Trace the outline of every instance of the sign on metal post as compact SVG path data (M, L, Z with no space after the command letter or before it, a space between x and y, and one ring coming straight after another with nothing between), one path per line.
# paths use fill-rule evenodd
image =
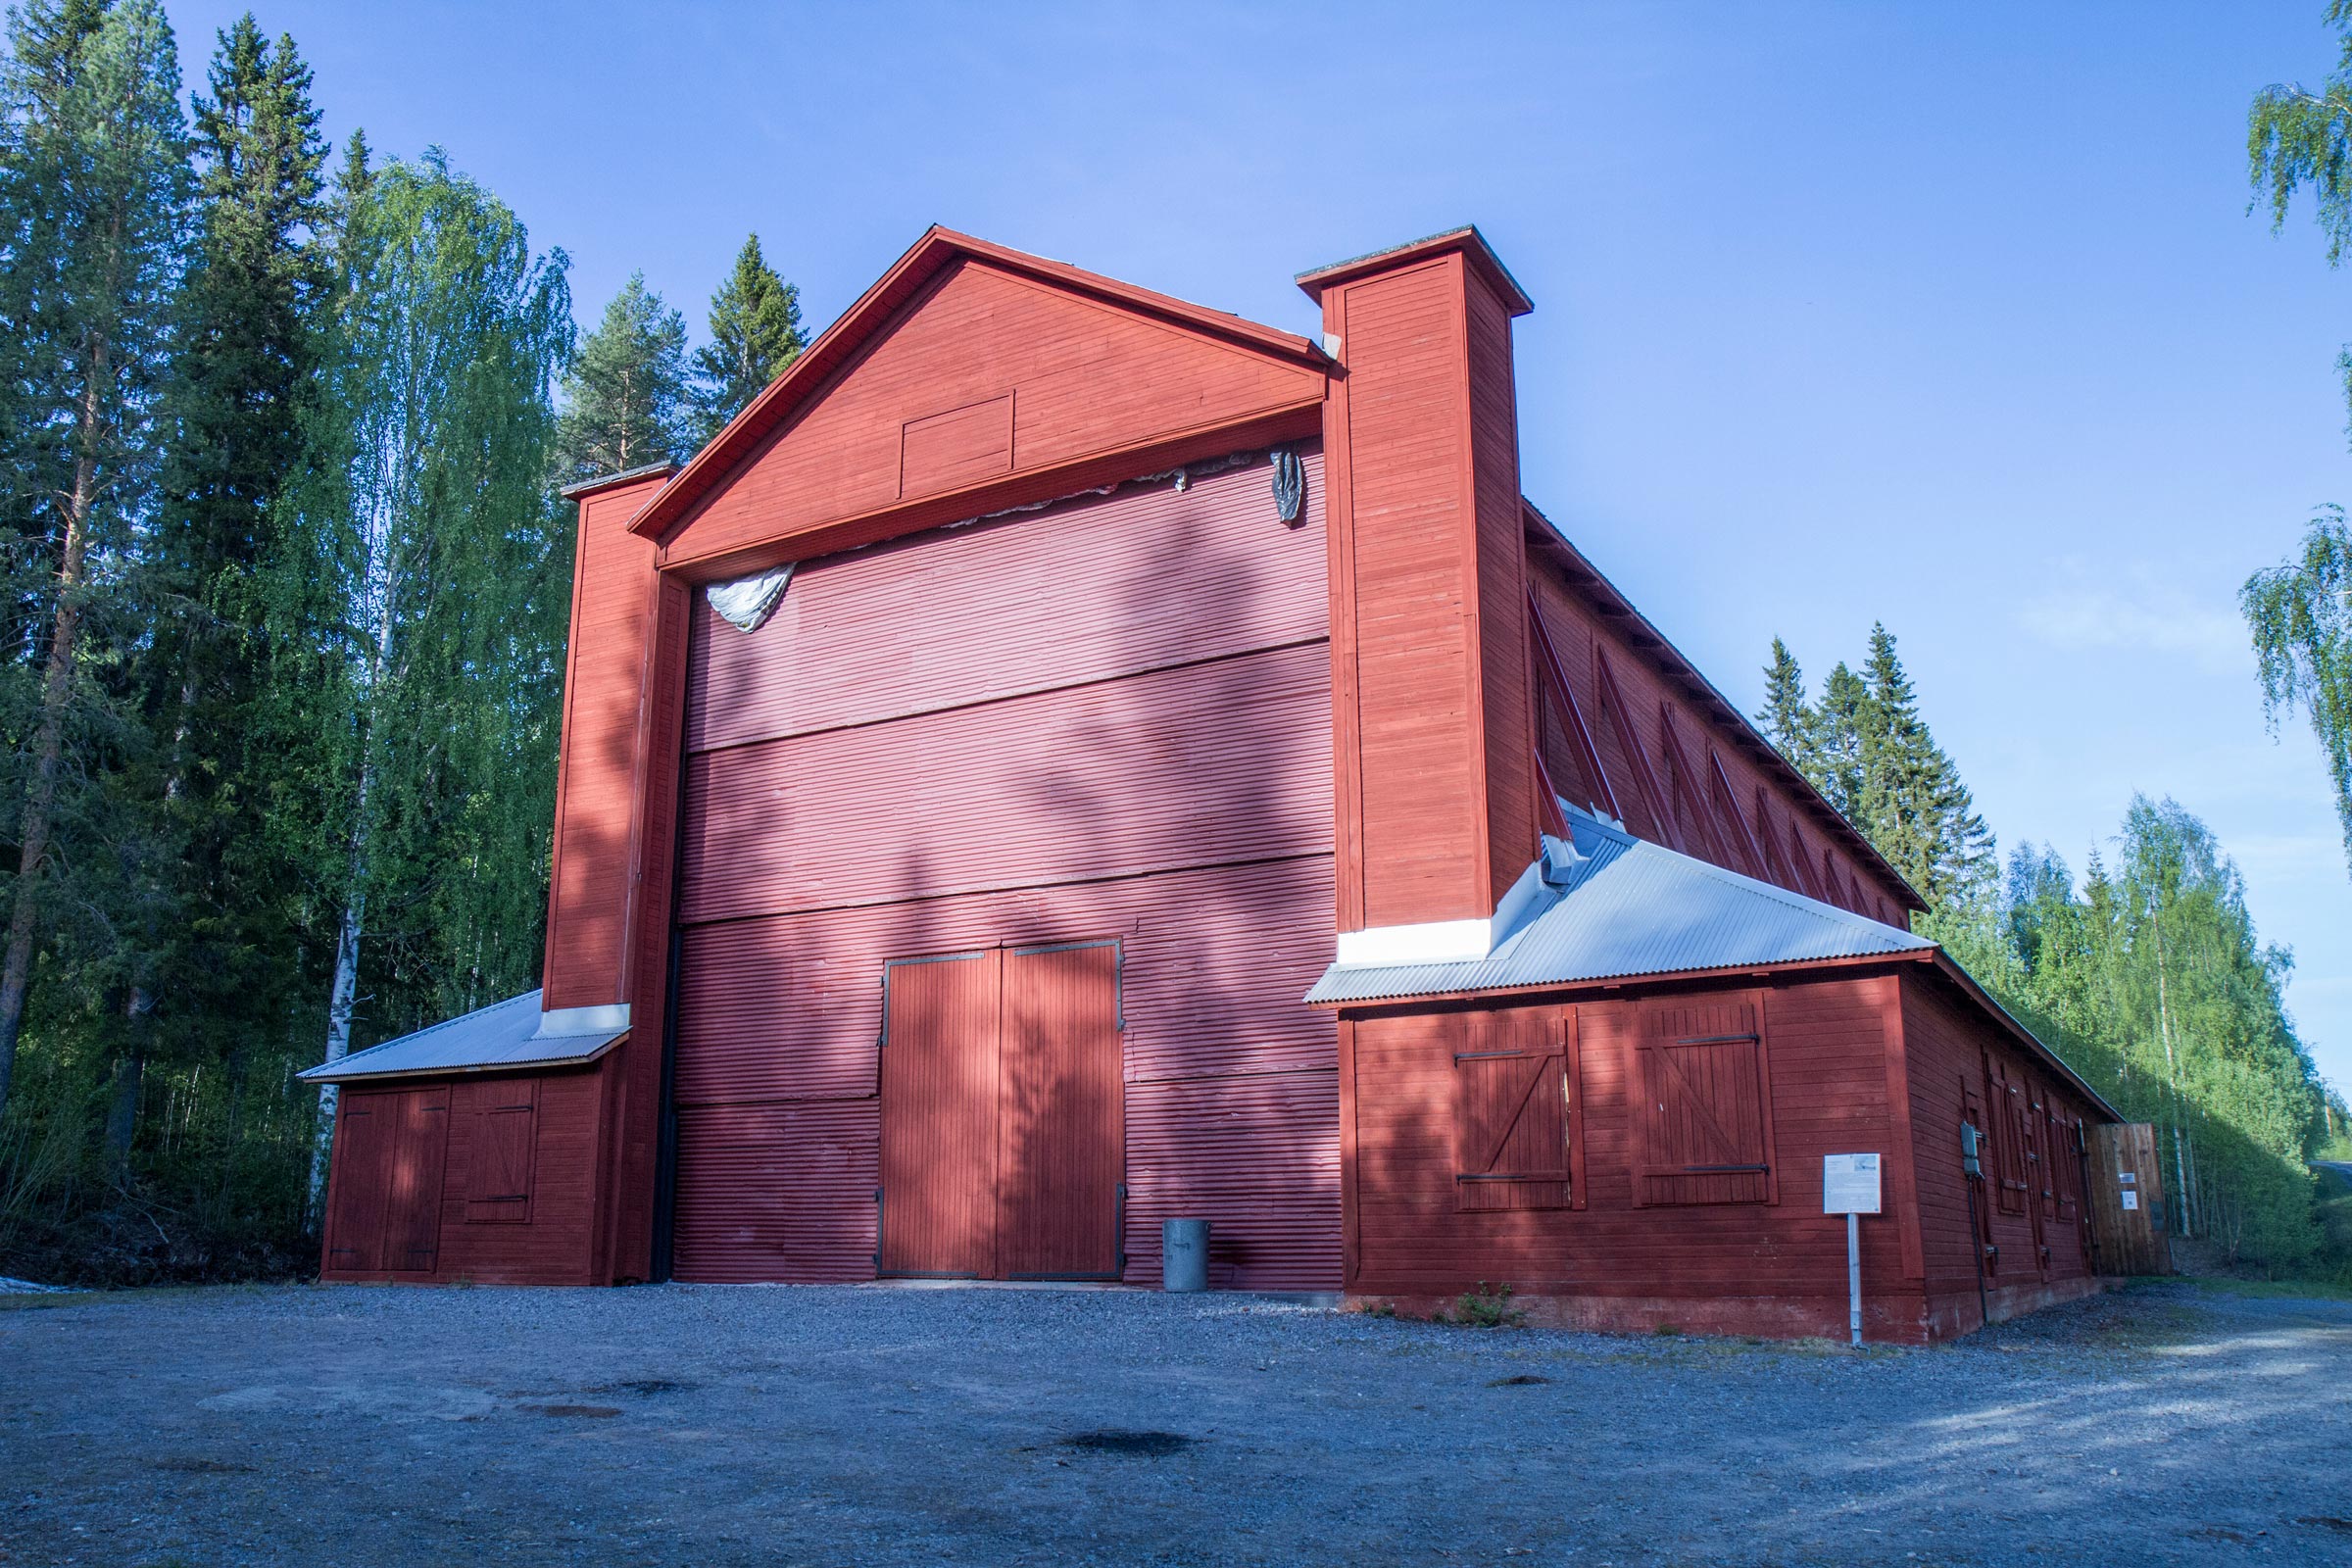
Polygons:
M1862 1317L1858 1219L1860 1214L1882 1212L1881 1154L1873 1152L1824 1155L1824 1213L1842 1213L1846 1216L1849 1287L1849 1326L1852 1346L1862 1345Z

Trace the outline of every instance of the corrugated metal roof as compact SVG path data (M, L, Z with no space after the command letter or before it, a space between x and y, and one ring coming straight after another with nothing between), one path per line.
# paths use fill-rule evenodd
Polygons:
M1540 861L1502 903L1505 911L1524 902L1530 911L1484 959L1380 967L1333 964L1304 999L1310 1003L1365 1002L1703 970L1922 952L1936 946L1925 938L1636 838L1611 823L1563 803L1573 843L1547 839L1549 869Z
M535 990L299 1073L302 1080L321 1083L388 1076L473 1071L497 1068L568 1065L592 1060L627 1033L626 1026L576 1034L542 1035L542 991Z

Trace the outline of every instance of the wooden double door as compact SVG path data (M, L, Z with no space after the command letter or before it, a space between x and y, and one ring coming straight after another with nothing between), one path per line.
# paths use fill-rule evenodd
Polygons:
M443 1180L449 1128L450 1089L444 1085L413 1090L345 1092L339 1098L325 1229L324 1268L331 1273L431 1274L438 1266Z
M882 1132L878 1271L881 1275L1024 1279L1113 1279L1122 1272L1124 1143L1118 946L1111 941L997 949L893 961L886 966L880 1075Z

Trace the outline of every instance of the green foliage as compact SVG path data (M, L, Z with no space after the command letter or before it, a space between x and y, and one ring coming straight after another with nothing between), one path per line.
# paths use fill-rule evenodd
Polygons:
M2352 858L2352 531L2340 507L2328 506L2311 520L2297 559L2254 573L2240 590L2240 605L2252 637L2267 716L2275 731L2279 719L2303 706L2328 761L2348 858Z
M2296 194L2307 187L2315 197L2316 218L2326 237L2328 265L2339 266L2352 239L2352 0L2329 0L2324 21L2339 34L2338 64L2317 91L2296 84L2273 84L2258 92L2249 111L2247 142L2250 180L2257 193L2248 210L2267 208L2275 233L2282 229ZM2352 400L2352 349L2337 358L2348 400Z
M787 368L805 346L797 286L783 280L765 262L757 233L749 235L736 260L733 272L712 299L708 320L711 341L695 353L692 398L697 422L697 442L707 442Z
M1441 1310L1433 1315L1433 1321L1456 1326L1485 1329L1515 1328L1524 1325L1526 1313L1509 1305L1515 1288L1507 1284L1493 1286L1482 1280L1474 1290L1458 1297L1450 1313Z
M570 483L656 464L679 461L689 450L684 318L646 286L642 273L636 273L607 307L599 326L583 340L563 380L564 409L556 430L557 470L563 483Z
M1992 876L1994 845L1952 760L1939 748L1919 711L1915 689L1897 655L1895 641L1882 624L1873 626L1869 661L1859 674L1840 662L1826 680L1818 705L1809 703L1800 665L1782 640L1774 638L1765 705L1755 717L1760 730L1933 906L1969 897Z
M2174 1217L2218 1245L2225 1256L2279 1271L2302 1267L2321 1244L2308 1162L2326 1126L2324 1091L2281 1004L2290 955L2258 941L2237 870L2201 822L2173 803L2134 798L2124 823L2114 871L2094 855L2079 892L2063 860L2047 850L2023 845L2012 854L2005 887L1936 910L1918 922L1988 990L2130 1118L2155 1122L2177 1199Z
M392 1035L530 988L540 957L568 584L568 526L542 485L555 434L550 386L571 344L563 254L536 256L516 215L435 152L371 171L355 147L338 187L340 302L327 335L323 395L308 434L312 462L298 498L311 590L300 606L347 696L330 713L336 750L327 817L351 844L348 877L330 883L333 899L368 912L369 942L359 992L374 999L362 1032Z

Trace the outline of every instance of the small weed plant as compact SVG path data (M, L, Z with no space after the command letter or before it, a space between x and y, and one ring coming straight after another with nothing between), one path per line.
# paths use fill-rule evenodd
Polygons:
M1439 1312L1433 1320L1466 1327L1487 1329L1523 1327L1526 1313L1509 1305L1514 1288L1507 1283L1494 1287L1481 1280L1474 1291L1462 1294L1456 1300L1450 1313Z

